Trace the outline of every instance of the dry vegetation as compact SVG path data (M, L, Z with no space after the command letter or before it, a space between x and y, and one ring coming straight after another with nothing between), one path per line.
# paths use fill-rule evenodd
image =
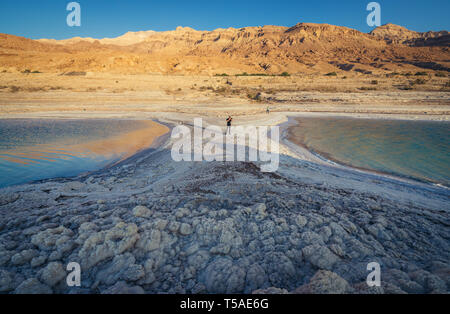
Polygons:
M450 78L428 71L426 75L405 74L371 75L336 72L335 76L320 74L313 75L309 74L284 76L235 76L131 75L88 72L84 75L66 75L47 73L0 73L0 115L54 112L115 112L125 114L132 112L154 112L169 111L204 114L208 112L219 115L223 113L244 114L261 113L270 105L272 111L309 111L332 112L378 112L446 115L450 114Z
M449 75L444 75L440 72L423 72L426 74L403 74L393 73L374 75L338 73L334 75L306 74L300 74L285 76L238 76L225 75L217 76L194 76L182 75L178 76L156 75L128 75L97 73L89 73L84 75L43 73L36 74L28 73L0 73L0 93L65 91L84 92L96 92L119 93L147 91L163 92L169 95L183 95L187 93L197 93L207 96L215 95L233 98L248 98L258 100L276 100L276 95L285 92L319 92L328 93L332 92L345 93L351 93L374 90L379 91L411 90L424 91L448 91L450 79Z

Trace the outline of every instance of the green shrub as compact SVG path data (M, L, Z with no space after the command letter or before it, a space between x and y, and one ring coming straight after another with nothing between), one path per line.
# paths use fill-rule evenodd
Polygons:
M291 75L287 72L284 72L280 74L280 76L284 77L288 77Z
M215 74L216 77L225 77L230 76L228 74L224 73L220 74Z
M332 72L325 74L325 76L337 76L337 73L335 72Z

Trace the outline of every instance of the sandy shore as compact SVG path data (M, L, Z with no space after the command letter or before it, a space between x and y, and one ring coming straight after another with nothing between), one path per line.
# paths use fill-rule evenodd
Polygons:
M450 292L449 197L448 190L427 185L399 181L394 179L318 162L303 155L286 141L280 144L280 167L276 173L262 173L257 162L173 162L170 152L173 141L166 135L158 141L159 146L139 153L115 166L97 172L71 179L57 179L0 189L0 291L4 293L40 292L45 293L280 293L446 293ZM237 125L277 125L288 121L284 112L237 116ZM180 124L191 125L196 114L161 112L147 115L169 126ZM70 262L79 262L82 269L82 286L69 288L65 283L65 266ZM382 268L382 287L370 289L365 282L369 262L379 262ZM204 125L220 123L223 119L213 114L204 115ZM78 113L62 114L45 113L41 116L74 116ZM106 117L118 117L114 112Z

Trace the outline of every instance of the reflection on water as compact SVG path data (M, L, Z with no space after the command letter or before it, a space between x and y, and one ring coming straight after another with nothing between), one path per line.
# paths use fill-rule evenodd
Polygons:
M442 184L450 187L450 122L422 121L404 121L342 118L296 118L296 124L290 131L290 140L333 160L356 167Z
M167 128L150 121L116 120L0 120L0 187L48 178L74 176L83 172L96 170L116 161L123 159L142 149L150 146L156 137L166 132Z

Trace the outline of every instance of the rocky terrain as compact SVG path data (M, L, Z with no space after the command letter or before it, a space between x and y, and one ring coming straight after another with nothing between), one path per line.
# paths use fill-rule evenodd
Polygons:
M374 29L370 34L376 37L384 40L388 43L402 44L412 46L437 46L450 47L450 35L448 31L443 31L435 32L431 31L422 33L409 30L403 27L397 25L391 24L387 24Z
M75 38L59 41L46 39L34 40L0 33L0 70L12 73L27 71L34 72L66 73L77 72L104 72L126 74L157 74L207 75L224 74L233 75L245 72L249 74L279 75L285 72L292 74L323 74L335 72L373 74L380 73L430 71L450 71L449 35L447 31L438 32L418 33L390 24L381 27L368 34L349 28L324 24L300 23L292 27L272 26L219 29L212 31L198 31L188 27L178 27L175 31L157 32L147 31L134 33L130 32L117 38L109 38L97 40L92 38Z
M0 189L0 292L6 293L448 293L450 289L450 266L449 191L439 188L409 183L299 159L287 143L281 147L280 168L276 173L261 173L258 163L187 162L175 163L170 156L170 141L168 137L161 147L143 152L114 167L72 179L60 179ZM370 262L381 263L382 287L369 289L365 282L369 272L365 269ZM82 269L81 287L66 286L66 267L69 262L79 262Z

